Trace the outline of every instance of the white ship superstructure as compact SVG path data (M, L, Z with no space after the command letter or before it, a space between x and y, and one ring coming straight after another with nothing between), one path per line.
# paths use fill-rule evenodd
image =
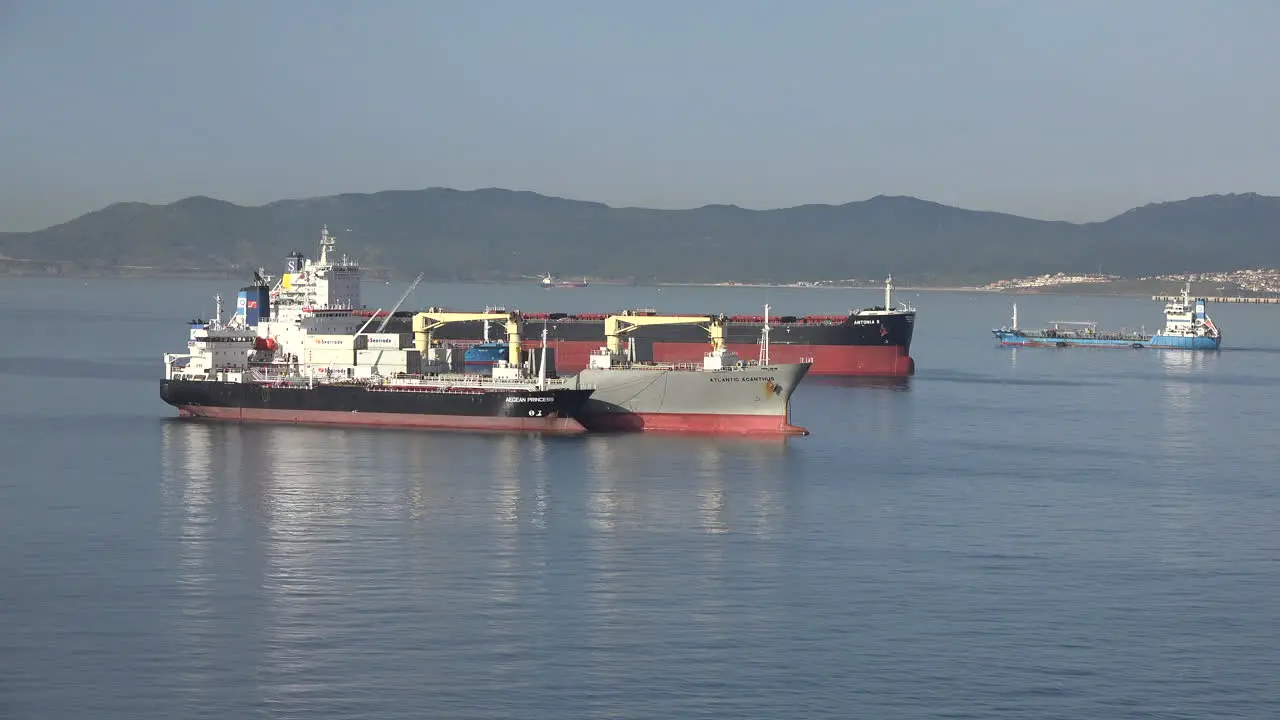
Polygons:
M362 308L360 294L360 268L357 262L344 254L336 259L332 256L336 251L336 238L328 232L327 225L322 228L319 258L315 261L295 251L286 258L285 271L271 290L274 320L289 321L301 319L308 310L353 310Z
M186 353L164 353L165 379L225 380L240 381L243 373L249 369L252 361L270 362L271 353L266 350L267 343L243 323L222 323L221 296L215 296L215 312L212 320L194 319L189 322L189 335Z
M1220 342L1221 334L1216 325L1207 314L1205 298L1191 298L1191 282L1187 281L1180 298L1167 303L1164 310L1166 324L1163 330L1156 334L1156 338L1163 338L1169 345L1207 345L1209 341Z
M297 352L289 351L272 337L257 332L268 322L254 325L251 313L236 313L230 322L223 323L221 297L216 295L213 320L191 319L186 353L164 353L165 380L309 384L358 381L382 384L391 381L406 387L479 387L495 389L564 388L586 389L576 379L548 378L545 331L541 358L534 352L527 366L517 367L503 362L496 364L488 375L459 373L462 357L452 346L430 341L430 330L441 324L466 319L504 319L502 315L487 313L479 315L442 312L417 313L414 320L415 332L402 334L409 339L409 347L370 347L370 340L380 336L361 333L311 333L305 314L298 325L287 326ZM504 315L511 328L517 321L514 312ZM400 334L383 334L399 341ZM536 368L536 376L529 375L529 368ZM252 295L253 287L241 291ZM518 344L518 329L512 335Z
M269 292L270 314L259 320L257 331L260 336L272 339L285 354L303 358L308 348L328 347L324 342L308 337L319 335L354 335L370 318L362 312L360 290L361 270L358 263L345 255L336 258L336 239L324 225L322 229L318 259L313 260L295 251L286 258L284 271Z
M324 225L321 233L319 257L314 260L298 252L289 253L285 261L285 270L277 280L259 268L255 284L241 289L235 313L224 327L252 333L262 340L260 350L270 350L277 362L310 374L335 366L352 365L371 366L384 373L417 372L411 333L380 333L382 322L393 313L367 310L361 300L361 267L352 257L337 254L336 239Z

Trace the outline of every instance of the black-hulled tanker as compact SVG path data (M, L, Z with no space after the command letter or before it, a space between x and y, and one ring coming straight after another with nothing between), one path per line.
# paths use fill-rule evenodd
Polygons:
M376 384L365 381L337 381L313 384L301 379L272 381L167 379L161 382L161 399L178 409L181 416L237 421L449 429L526 431L552 433L578 433L586 430L576 418L592 391L572 389L487 388L474 385L421 382Z
M223 324L220 300L213 321L194 320L189 324L188 353L165 355L165 375L160 387L161 398L184 416L218 420L558 433L581 433L587 430L578 419L592 391L560 379L530 376L519 367L496 367L488 377L455 372L452 350L412 346L396 335L368 331L372 319L354 315L351 306L359 303L358 268L344 259L331 261L332 238L324 231L318 263L294 254L288 271L272 289L260 272L257 284L241 289L232 319Z

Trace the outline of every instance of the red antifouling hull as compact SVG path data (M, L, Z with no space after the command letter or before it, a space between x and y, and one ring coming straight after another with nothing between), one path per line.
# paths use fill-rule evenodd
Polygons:
M775 363L797 363L811 358L813 363L808 375L819 376L850 376L909 377L915 373L915 361L898 346L791 345L773 344L770 348L770 362ZM551 344L555 351L555 363L557 372L563 375L577 372L587 367L591 353L600 349L603 343L598 341L561 340ZM654 342L652 361L671 363L701 363L709 345L672 342ZM725 346L745 359L752 360L759 358L760 345L730 343Z
M318 425L487 431L523 431L558 434L576 434L585 432L586 428L577 419L556 417L490 417L367 412L315 411L197 406L183 406L178 408L180 416L232 421Z

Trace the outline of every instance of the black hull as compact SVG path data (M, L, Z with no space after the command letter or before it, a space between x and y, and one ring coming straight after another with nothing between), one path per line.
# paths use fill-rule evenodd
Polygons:
M575 389L523 390L488 390L473 392L446 392L420 389L406 390L371 389L360 385L319 385L313 388L278 387L252 383L177 380L161 380L160 398L180 410L182 416L227 420L318 424L413 427L451 429L509 430L560 432L585 432L577 419L592 391Z
M771 360L778 363L812 362L811 376L862 377L908 377L915 373L915 364L909 353L915 324L915 311L866 312L844 316L771 317ZM526 347L539 336L545 321L557 373L573 373L588 366L590 355L605 343L603 314L556 314L525 314ZM659 325L634 328L627 335L639 360L676 363L701 363L711 341L707 328L694 325ZM763 317L733 317L726 324L726 348L747 359L759 356ZM482 321L451 323L432 330L434 339L465 345L481 341L484 336ZM410 332L412 312L398 313L388 328L394 332ZM495 322L491 327L491 337L503 339L503 328Z
M853 315L836 320L809 321L805 318L784 321L780 318L771 325L770 343L777 345L848 346L891 347L900 348L902 354L909 354L914 328L915 312L894 312L881 315ZM549 341L589 341L604 345L604 318L584 318L567 314L563 317L550 316L546 320ZM639 342L709 344L709 335L705 328L694 325L660 325L636 328L627 333ZM483 323L476 321L453 323L434 329L431 334L438 340L479 341L484 338ZM728 322L726 326L726 343L757 345L761 339L762 322ZM526 315L525 330L529 338L540 336L543 319L535 315ZM409 317L395 317L387 331L408 332L412 329ZM491 323L490 336L502 339L501 323Z

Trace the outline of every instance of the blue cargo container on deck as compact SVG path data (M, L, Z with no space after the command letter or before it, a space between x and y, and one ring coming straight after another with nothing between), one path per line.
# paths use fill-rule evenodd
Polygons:
M487 373L500 361L509 361L509 343L502 341L487 341L467 347L464 353L464 371L471 373ZM547 347L546 352L547 374L551 376L556 376L555 363L555 348ZM543 351L541 347L532 347L526 360L535 363L535 369L543 356Z
M508 360L509 346L507 342L489 341L477 344L467 348L464 354L464 361L467 371L480 370L486 370L493 367L500 361Z

